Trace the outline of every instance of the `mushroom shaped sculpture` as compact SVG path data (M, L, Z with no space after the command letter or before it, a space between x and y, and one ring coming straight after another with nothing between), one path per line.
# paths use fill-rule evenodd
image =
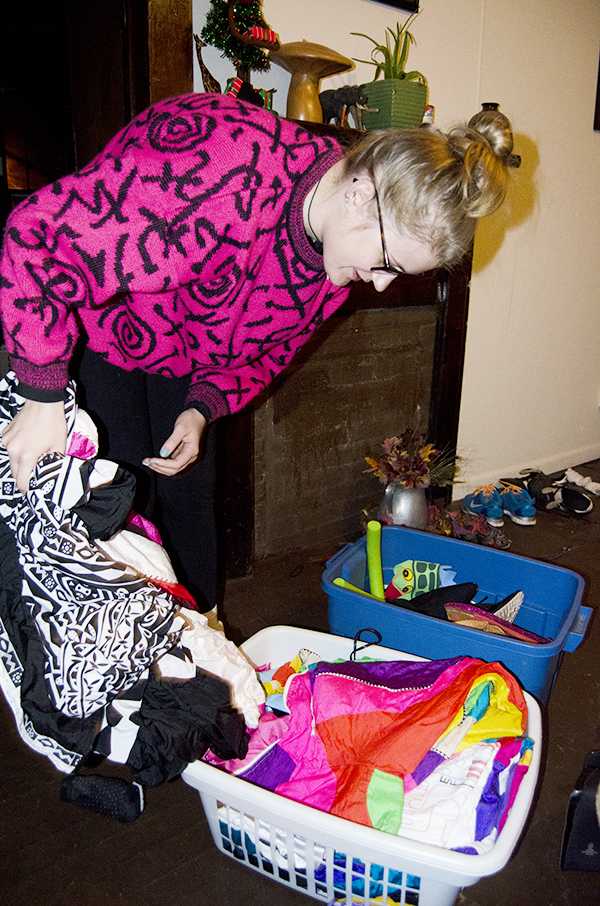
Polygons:
M322 108L319 99L319 83L320 79L354 68L352 60L323 45L303 40L281 44L278 50L270 53L271 60L290 72L292 76L288 92L286 114L288 118L304 121L323 122Z

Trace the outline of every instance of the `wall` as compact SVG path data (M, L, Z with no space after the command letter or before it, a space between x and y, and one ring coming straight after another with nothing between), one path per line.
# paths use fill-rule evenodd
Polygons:
M365 470L364 454L377 451L373 439L391 435L413 419L417 409L429 412L436 322L436 308L429 306L354 311L349 317L333 317L303 349L275 393L271 393L255 413L255 554L259 557L294 549L335 549L346 540L362 532L363 512L375 515L382 496L382 484Z
M410 65L428 74L431 102L436 106L438 127L445 128L477 111L482 100L498 100L512 120L523 165L514 175L506 206L479 226L476 241L458 449L464 459L461 495L473 485L535 465L551 470L600 456L600 358L597 353L600 331L597 263L600 241L600 134L592 131L600 29L600 4L595 0L452 0L421 0L422 11L414 26L417 45L411 52ZM349 31L363 31L377 38L403 14L393 7L371 0L329 0L326 10L321 0L264 0L264 15L283 41L305 39L328 45L351 57L367 57L369 44ZM283 114L289 77L276 66L256 80L257 86L276 87L275 108ZM372 70L360 63L355 70L322 82L324 87L368 81ZM205 61L223 83L232 69L208 47ZM209 0L194 0L195 31L202 27ZM199 72L195 67L195 87L201 91Z

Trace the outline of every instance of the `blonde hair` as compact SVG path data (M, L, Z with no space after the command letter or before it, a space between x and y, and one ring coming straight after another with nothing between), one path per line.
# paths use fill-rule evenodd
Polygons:
M472 242L476 219L495 211L505 198L508 179L508 165L514 143L509 120L497 110L483 110L472 118L468 124L456 127L445 133L429 128L383 130L371 132L345 153L344 177L366 171L373 180L383 206L400 227L415 237L428 243L439 265L450 266L464 256Z

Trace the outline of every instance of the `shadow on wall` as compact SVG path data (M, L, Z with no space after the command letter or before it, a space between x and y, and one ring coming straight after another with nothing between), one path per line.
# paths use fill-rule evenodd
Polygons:
M473 265L473 272L483 271L494 258L502 245L507 232L525 222L532 214L536 206L538 196L535 178L539 162L539 154L537 146L527 135L516 133L514 137L515 152L522 157L521 167L511 172L510 184L506 201L496 213L481 220L477 227L477 235Z

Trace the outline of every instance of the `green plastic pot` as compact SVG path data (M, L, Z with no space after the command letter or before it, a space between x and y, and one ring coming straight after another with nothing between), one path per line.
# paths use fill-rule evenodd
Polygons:
M377 108L377 112L363 112L363 123L367 130L386 128L405 128L416 127L421 125L427 97L427 87L418 81L393 79L384 79L368 83L363 86L363 90L368 99L368 107Z

